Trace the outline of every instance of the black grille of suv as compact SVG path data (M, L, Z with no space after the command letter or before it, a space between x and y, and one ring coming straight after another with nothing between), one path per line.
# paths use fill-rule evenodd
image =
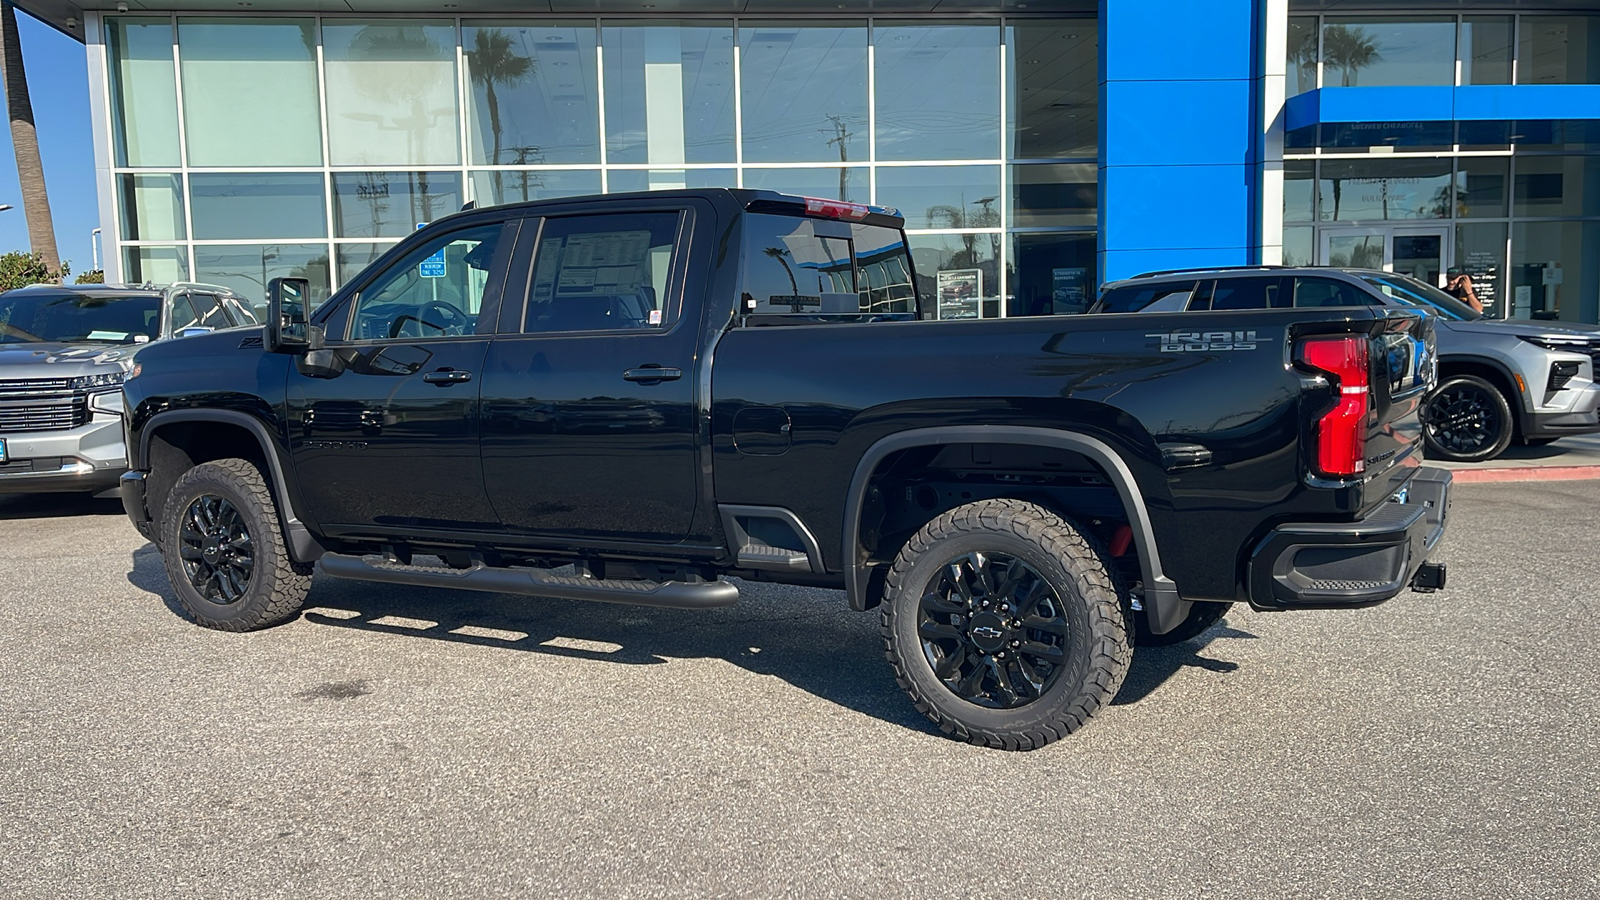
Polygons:
M70 378L53 379L20 379L0 380L0 433L7 433L71 429L85 424L90 419L86 394L72 391Z

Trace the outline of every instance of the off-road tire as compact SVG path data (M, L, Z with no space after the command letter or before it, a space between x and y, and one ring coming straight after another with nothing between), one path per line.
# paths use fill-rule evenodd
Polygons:
M881 631L886 656L898 682L916 706L947 734L974 744L1009 750L1036 750L1077 730L1113 698L1127 673L1132 651L1124 601L1109 571L1104 550L1064 519L1039 505L1015 500L993 499L968 504L941 515L922 527L899 552L887 577L881 613ZM1043 689L1029 701L1004 709L969 701L937 675L919 633L925 594L970 554L993 554L1023 563L1050 591L1066 635L1061 637L1061 662ZM970 628L975 616L964 618Z
M1505 395L1495 386L1483 378L1470 375L1456 375L1442 381L1428 399L1424 427L1427 455L1431 458L1462 462L1479 462L1497 458L1506 450L1515 435L1516 427L1511 407ZM1486 432L1480 445L1464 448L1450 437L1451 430L1462 426L1455 419L1466 422L1468 431L1474 427L1472 418L1475 414L1487 419ZM1462 408L1462 414L1452 415L1452 409ZM1471 409L1473 397L1478 406L1476 410Z
M239 632L268 628L294 618L303 605L311 583L310 567L295 564L288 554L274 500L259 469L244 459L225 459L197 465L178 478L168 495L161 521L162 553L166 571L180 605L199 625L224 631ZM224 604L206 598L192 582L183 557L185 543L180 538L190 506L205 497L219 498L235 508L252 544L252 569L237 600Z
M1186 619L1171 631L1164 634L1155 634L1150 630L1145 617L1141 614L1135 617L1136 627L1135 646L1171 646L1199 636L1218 623L1232 606L1232 603L1199 601L1193 603Z

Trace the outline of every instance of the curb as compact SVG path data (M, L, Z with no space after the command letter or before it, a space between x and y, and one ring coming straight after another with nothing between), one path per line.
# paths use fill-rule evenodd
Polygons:
M1472 469L1451 469L1454 483L1490 483L1600 479L1600 465L1584 466L1537 466Z

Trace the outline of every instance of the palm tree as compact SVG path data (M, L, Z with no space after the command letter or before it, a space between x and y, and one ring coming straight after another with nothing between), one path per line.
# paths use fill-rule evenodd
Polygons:
M790 296L790 302L794 312L800 312L801 303L799 295L798 285L793 271L785 257L789 255L789 250L779 247L764 248L763 253L767 256L775 259L783 266L790 281L792 292Z
M492 165L499 165L503 134L496 85L513 86L529 78L537 70L534 61L515 52L512 48L510 35L498 28L478 28L474 36L474 49L466 53L472 83L484 86L489 114L493 145L493 151L489 160ZM493 175L497 200L501 189L501 173L497 170Z
M1323 34L1323 57L1325 65L1339 68L1342 73L1341 85L1347 87L1352 86L1355 72L1381 60L1381 55L1373 41L1362 28L1339 25L1330 25L1325 28Z
M0 0L0 58L3 62L4 83L22 199L32 249L53 273L61 269L37 139L36 130L21 49L15 10L10 0Z

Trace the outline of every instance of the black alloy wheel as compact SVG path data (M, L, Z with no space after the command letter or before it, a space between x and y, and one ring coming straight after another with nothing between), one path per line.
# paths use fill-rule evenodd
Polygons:
M248 589L255 567L255 553L251 533L243 515L228 499L214 494L204 494L194 499L184 512L179 532L179 552L189 583L204 600L223 606L237 603Z
M928 582L920 600L918 627L923 652L934 673L952 693L973 704L994 709L1014 709L1042 697L1060 676L1068 645L1069 626L1058 596L1041 574L1022 560L1002 553L971 552L950 561Z
M1455 461L1481 461L1496 458L1508 447L1514 432L1509 405L1500 391L1483 379L1473 376L1455 376L1442 383L1429 400L1425 428L1426 441L1430 451L1442 458Z

